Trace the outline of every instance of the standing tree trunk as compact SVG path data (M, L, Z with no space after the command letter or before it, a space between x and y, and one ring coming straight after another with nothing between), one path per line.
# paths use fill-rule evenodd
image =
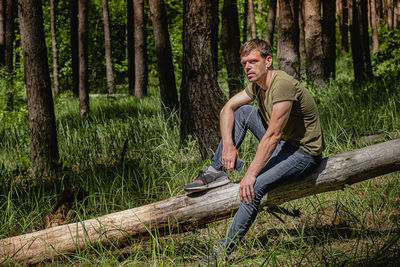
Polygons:
M250 30L251 38L255 38L257 37L256 24L255 18L254 5L253 0L248 0L248 14Z
M368 26L367 9L367 0L353 0L352 11L352 17L350 29L351 35L351 44L353 61L354 71L355 78L356 82L360 82L371 76L372 76L372 70L370 57L369 44Z
M147 59L146 38L145 25L144 0L134 0L133 4L134 16L134 36L135 58L135 97L140 98L147 95L148 72Z
M179 106L176 85L176 83L172 58L172 53L168 30L168 23L165 8L164 0L149 0L152 24L154 39L155 51L157 59L160 91L162 106L165 115L167 115L173 110L177 110Z
M299 53L299 35L298 18L299 0L279 0L278 32L278 64L280 69L297 78L299 74L299 63L300 58Z
M106 68L107 85L108 93L111 93L109 94L115 93L115 86L114 77L111 48L111 41L110 24L109 17L108 0L102 0L103 15L104 29L105 48Z
M307 55L305 47L305 39L304 20L304 3L303 5L304 0L300 0L299 3L299 46L300 64L300 68L301 76L305 76L306 72L307 64L306 66L307 60Z
M6 5L5 0L0 0L0 68L4 67L5 65L5 29L5 15Z
M50 0L50 7L51 27L52 48L53 58L53 74L54 94L56 96L58 96L60 92L59 82L58 67L58 52L57 48L56 31L56 18L55 1L57 0Z
M7 73L7 90L6 88L7 100L6 109L9 111L13 111L14 95L14 85L13 78L14 74L13 73L14 69L13 60L13 45L15 37L14 34L14 9L16 8L16 4L15 0L6 0L5 19L6 17L5 26L5 70Z
M134 95L135 81L135 63L134 36L134 22L133 1L135 0L127 0L127 34L127 47L128 69L128 78L129 88L128 90L130 95Z
M224 98L216 80L216 71L213 64L212 47L212 0L184 0L183 39L183 57L182 72L181 95L181 138L184 139L191 133L195 133L199 139L201 153L203 157L208 157L211 149L215 149L219 142L219 112L224 103Z
M42 0L33 0L29 1L19 0L19 17L21 33L21 41L24 63L24 69L27 95L29 123L31 146L31 168L34 176L39 177L43 175L45 177L52 177L57 165L59 158L56 129L54 110L51 88L51 83L49 71L43 24Z
M329 0L322 0L323 10L322 30L323 34L323 60L324 74L323 76L324 80L328 80L330 78L335 78L335 73L336 51L336 21L335 12L336 8L335 1Z
M348 35L348 22L349 16L348 18L349 13L348 4L348 0L341 0L342 2L342 14L341 18L342 20L340 29L341 37L341 49L342 53L347 53L349 52Z
M388 29L393 29L393 28L394 22L393 24L394 11L393 0L386 0L387 20L387 25Z
M273 41L275 25L276 14L277 4L277 0L270 0L268 12L267 21L266 37L266 41L273 47Z
M376 53L379 51L379 45L378 34L377 27L378 29L378 24L376 10L376 0L371 0L370 3L371 16L371 20L372 46L373 52Z
M323 61L324 57L323 48L323 40L321 20L321 7L320 0L304 0L304 13L305 35L305 46L307 57L307 75L308 79L314 81L315 84L321 85L323 84L324 70Z
M230 97L231 97L238 92L243 89L243 72L242 67L240 64L240 57L239 53L240 45L240 34L238 18L237 1L235 0L225 0L224 3L222 13L221 47L224 59L226 66L228 77L229 93Z
M77 0L73 0L71 1L70 2L70 29L71 46L72 68L72 88L73 94L75 97L79 97L79 56L78 33L78 2Z
M244 4L242 20L242 43L246 42L248 39L248 35L247 31L248 25L248 0L244 0Z
M213 62L216 75L215 77L217 81L218 79L218 54L219 26L219 5L217 4L213 4L211 13L212 15L212 30L211 34L212 52Z
M78 31L78 39L79 61L79 93L80 113L82 117L86 115L89 111L89 98L88 69L88 0L79 0L78 3L79 16Z

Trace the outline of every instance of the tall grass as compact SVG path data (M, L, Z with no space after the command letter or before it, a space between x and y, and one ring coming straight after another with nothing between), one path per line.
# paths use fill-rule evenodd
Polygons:
M85 201L76 200L70 220L82 220L121 210L139 206L183 193L182 187L192 180L200 169L210 161L200 159L197 140L193 137L183 144L179 141L179 123L176 111L166 118L162 114L156 87L151 87L150 96L140 100L133 97L109 98L91 98L91 114L84 119L80 118L77 99L66 96L56 98L55 105L61 168L58 184L51 187L42 185L31 187L14 182L26 179L29 165L29 139L26 108L22 104L12 114L1 112L7 123L0 124L0 238L43 229L46 215L50 213L60 193L67 187L79 186L88 192ZM279 215L284 223L269 213L261 212L246 238L229 259L221 263L227 266L247 266L304 265L308 266L365 265L399 263L400 237L400 176L398 172L357 184L343 190L304 198L282 205L288 209L300 209L302 215L298 218ZM372 81L364 85L355 85L346 71L349 58L341 58L338 62L338 76L323 88L311 88L319 107L326 143L325 156L350 150L367 145L354 142L357 137L374 133L400 131L400 87L397 81ZM65 255L42 265L120 265L171 266L191 265L226 233L230 220L224 220L188 233L172 234L163 237L154 231L147 240L130 240L124 248L116 246L90 246L72 255ZM257 142L255 138L247 137L241 148L240 156L246 163L250 162L256 150ZM245 170L241 174L231 173L233 180L239 181Z

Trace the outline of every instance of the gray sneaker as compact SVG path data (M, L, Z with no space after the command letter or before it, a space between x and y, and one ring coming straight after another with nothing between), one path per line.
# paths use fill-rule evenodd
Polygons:
M220 261L222 257L223 254L220 248L216 246L213 247L213 248L209 250L208 255L205 255L202 259L202 260L196 263L196 266L212 266L217 267L218 265L218 261Z
M197 192L206 190L224 185L229 183L230 181L226 173L223 171L212 172L208 170L208 167L205 167L199 174L196 179L196 180L186 186L185 186L184 190L188 192Z

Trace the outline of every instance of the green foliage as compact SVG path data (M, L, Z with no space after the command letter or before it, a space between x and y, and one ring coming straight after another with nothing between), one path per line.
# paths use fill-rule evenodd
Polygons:
M373 65L374 69L374 74L379 78L385 79L395 77L397 77L400 72L400 28L398 27L392 30L388 30L386 25L380 23L379 32L379 51L373 55L372 60Z

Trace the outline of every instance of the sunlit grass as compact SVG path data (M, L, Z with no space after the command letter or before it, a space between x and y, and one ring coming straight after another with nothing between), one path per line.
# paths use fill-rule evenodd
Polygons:
M196 139L192 138L184 144L180 143L178 114L174 112L167 118L163 117L156 87L151 87L150 96L139 100L134 97L102 98L91 98L91 114L85 118L80 117L77 99L65 95L55 100L55 108L60 156L61 170L58 183L51 186L40 185L32 187L14 182L26 180L29 163L29 137L26 108L21 107L12 114L2 113L7 122L0 125L0 183L0 238L7 237L43 229L46 215L50 213L59 195L66 187L79 186L88 192L84 202L77 200L71 217L75 220L84 220L113 212L136 207L181 194L183 186L192 180L209 160L203 161L200 156ZM399 172L360 183L343 190L308 197L283 204L288 209L299 209L302 217L296 218L280 215L284 223L265 211L261 212L252 228L240 246L227 261L223 260L223 266L287 266L366 265L387 260L391 262L399 258L400 185ZM400 89L398 83L389 81L373 81L361 87L351 83L351 74L338 70L337 79L327 84L324 88L312 90L318 104L326 141L325 156L351 150L368 145L355 142L358 137L375 133L400 131ZM43 265L102 265L188 266L200 259L209 248L225 235L231 220L224 220L191 232L162 236L155 232L146 240L128 240L126 247L96 245L80 250L75 254L62 256ZM241 148L240 156L246 163L250 162L256 150L257 140L253 137L247 137ZM234 181L240 180L243 173L230 173ZM346 66L347 62L346 58L338 60L338 66Z

